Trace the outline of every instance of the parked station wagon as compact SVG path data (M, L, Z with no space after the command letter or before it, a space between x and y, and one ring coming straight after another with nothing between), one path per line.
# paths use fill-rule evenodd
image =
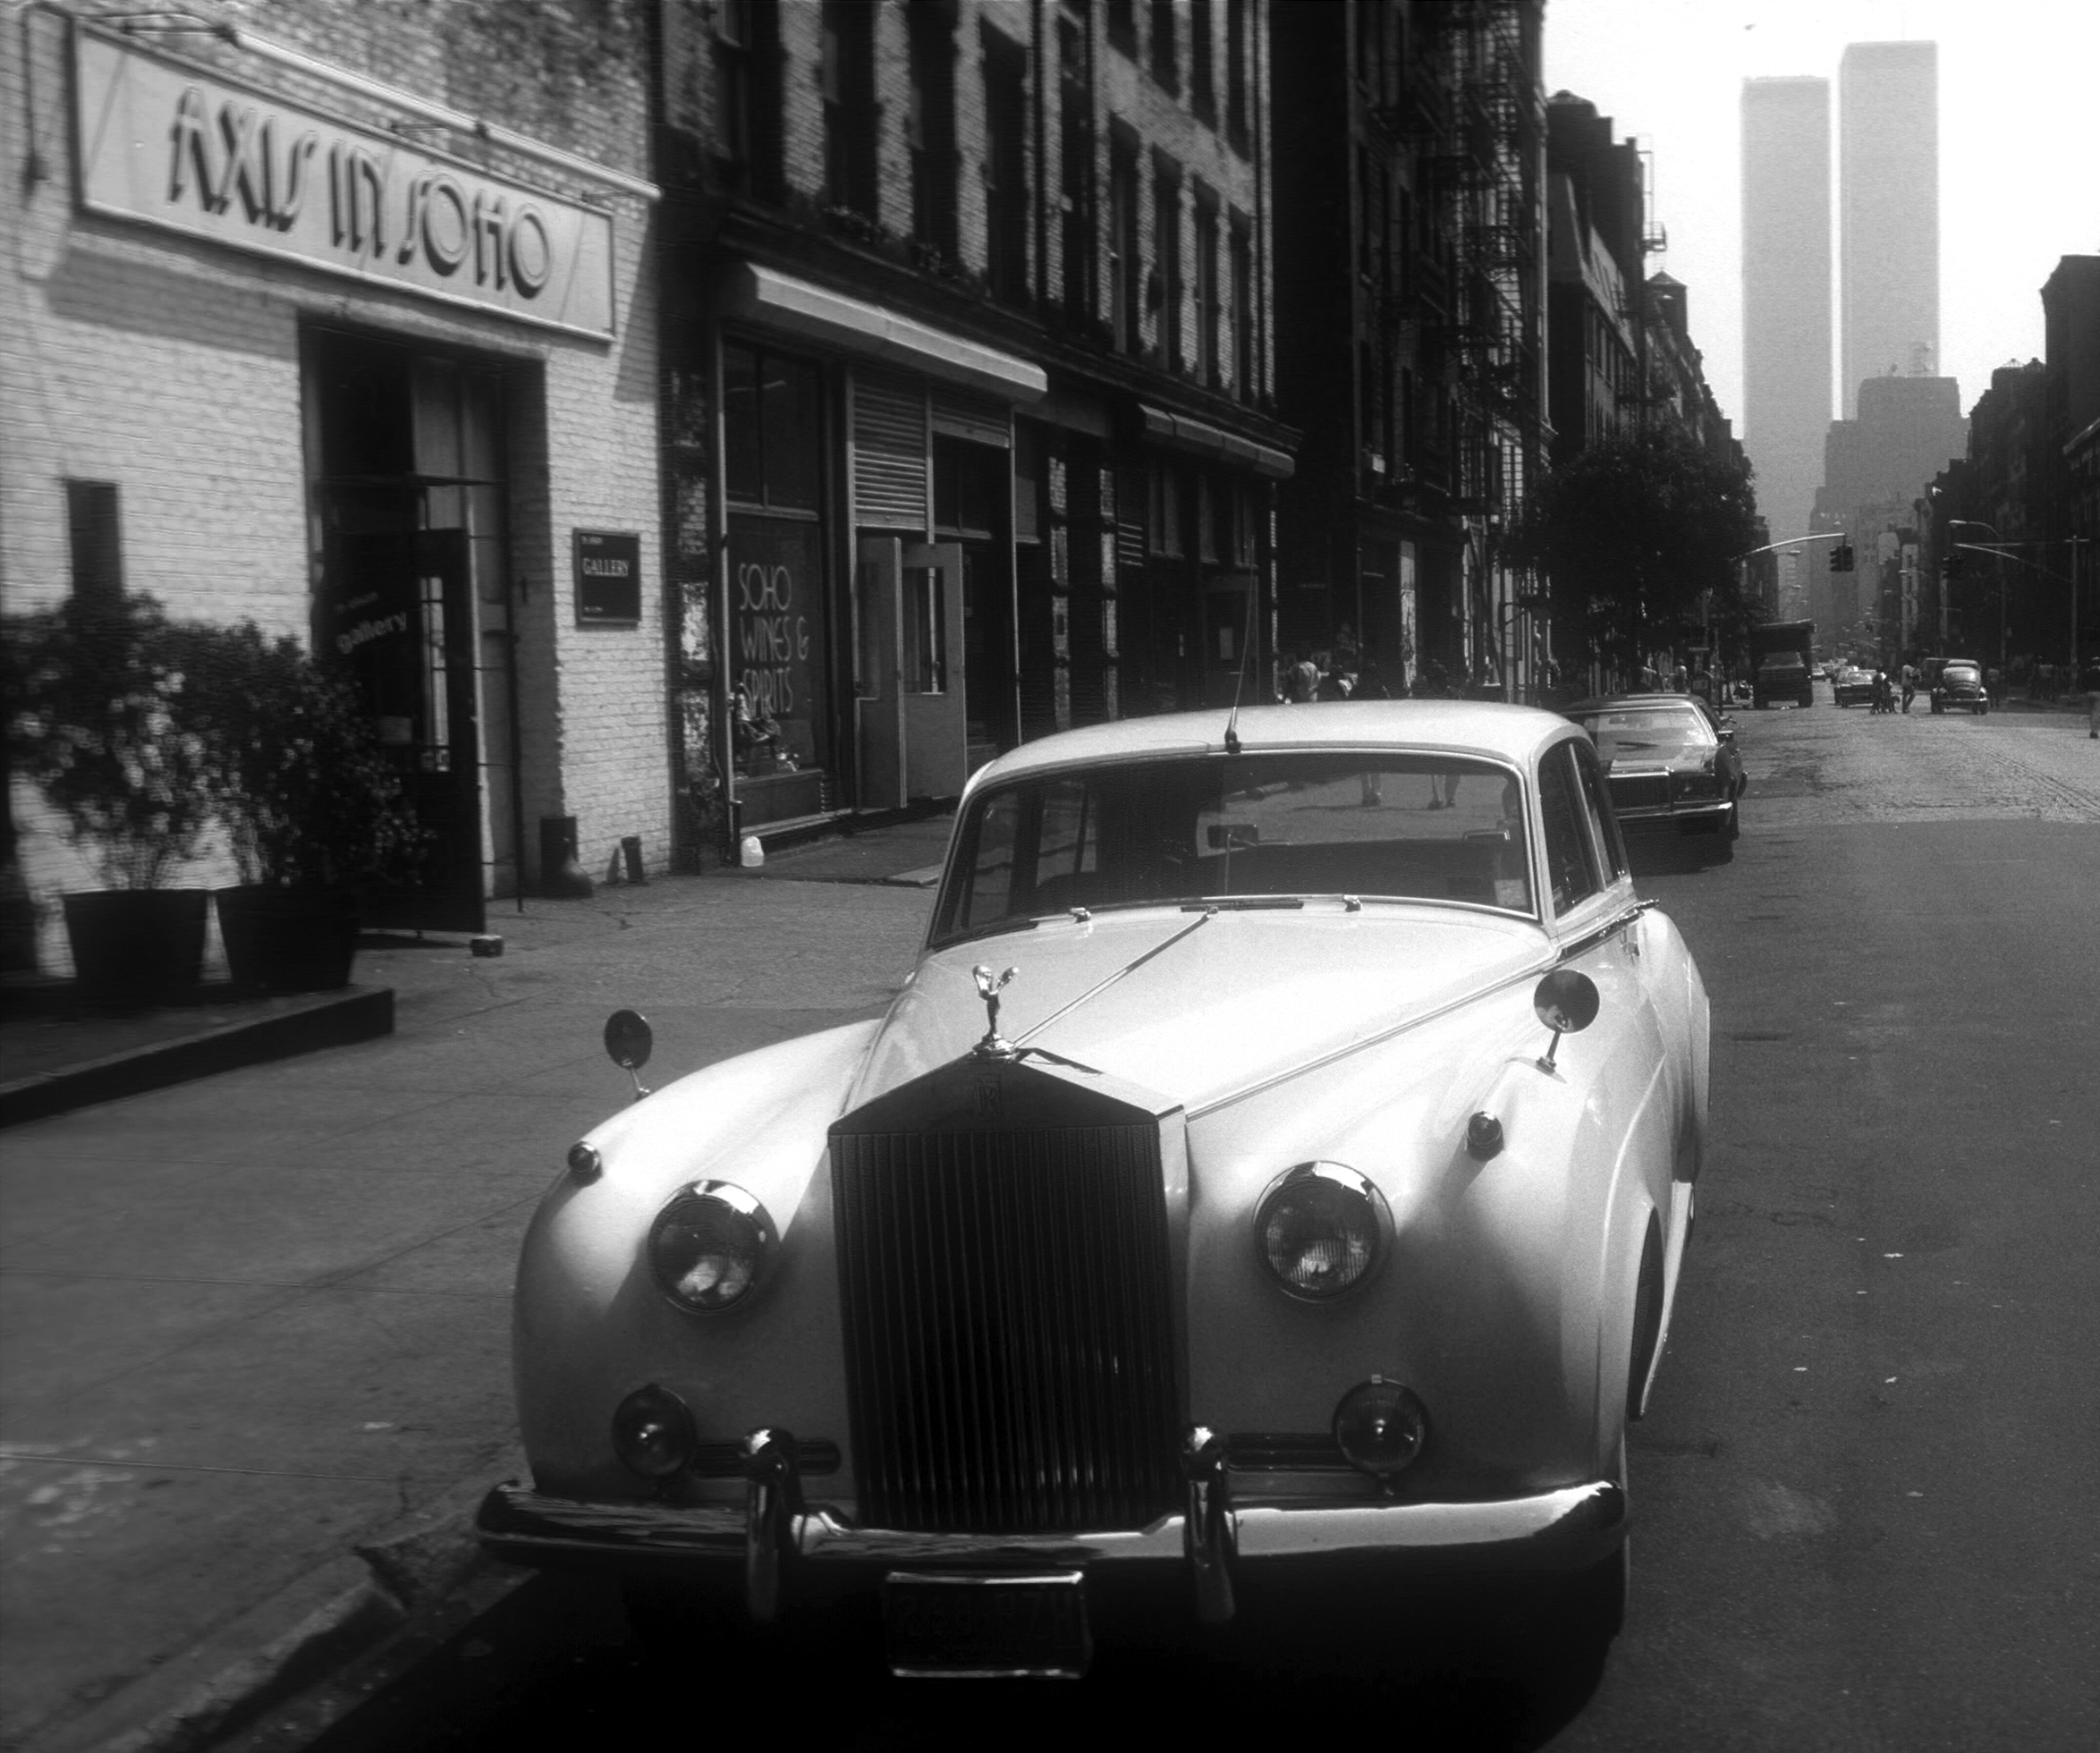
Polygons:
M966 791L923 948L886 1014L714 1064L637 1099L575 1143L525 1239L515 1292L515 1388L531 1480L496 1486L479 1514L487 1546L529 1565L586 1564L719 1599L763 1622L845 1588L879 1597L889 1664L899 1673L1072 1673L1083 1668L1121 1578L1161 1582L1193 1625L1223 1622L1283 1577L1340 1567L1410 1597L1456 1563L1575 1604L1578 1623L1605 1638L1624 1612L1628 1420L1640 1417L1667 1332L1707 1131L1708 1002L1696 964L1671 920L1637 896L1590 739L1559 716L1494 703L1349 702L1150 717L1042 739L979 770ZM631 1070L647 1057L646 1027L625 1012L607 1043Z

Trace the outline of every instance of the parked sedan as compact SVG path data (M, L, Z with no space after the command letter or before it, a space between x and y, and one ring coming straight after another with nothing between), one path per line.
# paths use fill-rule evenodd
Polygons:
M1875 670L1848 665L1840 670L1833 683L1833 699L1838 707L1847 707L1857 704L1872 704Z
M1668 1326L1708 1124L1708 998L1682 936L1634 892L1595 748L1562 717L1487 702L1382 700L1147 717L1044 739L996 759L970 781L922 952L887 1014L715 1064L637 1100L574 1143L526 1239L516 1284L515 1383L531 1479L496 1487L479 1514L487 1546L512 1561L610 1568L652 1619L690 1593L764 1622L856 1590L878 1597L889 1664L900 1673L1071 1673L1121 1625L1122 1579L1162 1579L1192 1622L1219 1623L1261 1593L1324 1572L1373 1623L1377 1594L1417 1601L1456 1564L1551 1594L1571 1626L1608 1637L1624 1611L1627 1422L1642 1415ZM629 1012L607 1038L631 1069L647 1058L647 1028Z
M1978 715L1987 714L1991 705L1981 665L1971 659L1948 658L1930 688L1931 710L1935 714L1960 707Z
M1740 831L1740 798L1747 782L1731 720L1684 697L1666 693L1612 696L1579 701L1567 708L1565 715L1588 732L1605 766L1613 804L1620 826L1630 840L1655 835L1695 844L1718 862L1731 860Z

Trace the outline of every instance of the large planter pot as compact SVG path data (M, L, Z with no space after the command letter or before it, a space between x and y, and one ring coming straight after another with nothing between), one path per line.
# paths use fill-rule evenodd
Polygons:
M193 995L201 977L208 893L201 889L111 891L64 894L62 898L79 993L92 1004L139 1008Z
M221 889L214 893L232 980L236 987L252 992L282 994L333 989L348 985L360 924L360 897L354 890L323 887L275 886L265 885Z

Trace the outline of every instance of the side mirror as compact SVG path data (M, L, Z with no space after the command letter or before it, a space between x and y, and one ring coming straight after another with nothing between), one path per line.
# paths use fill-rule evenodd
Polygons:
M1594 982L1577 970L1562 967L1544 976L1534 992L1534 1009L1538 1020L1553 1032L1547 1054L1536 1062L1541 1071L1554 1075L1558 1040L1563 1033L1580 1032L1596 1020L1601 1000Z
M628 1071L633 1082L636 1101L651 1093L640 1081L638 1070L648 1063L653 1050L653 1033L648 1022L639 1013L629 1008L614 1012L605 1023L603 1038L605 1050L615 1064Z

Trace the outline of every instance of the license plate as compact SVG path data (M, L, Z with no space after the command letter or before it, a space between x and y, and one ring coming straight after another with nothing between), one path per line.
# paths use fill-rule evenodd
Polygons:
M893 1673L907 1677L1080 1677L1089 1664L1092 1649L1080 1571L1022 1575L892 1572L884 1579L883 1605L889 1663Z

